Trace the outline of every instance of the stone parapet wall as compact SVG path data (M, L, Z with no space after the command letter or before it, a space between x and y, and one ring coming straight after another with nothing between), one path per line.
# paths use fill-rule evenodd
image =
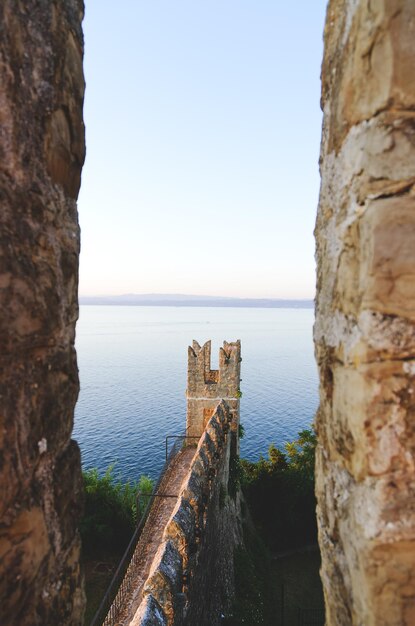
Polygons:
M316 354L320 375L320 406L318 414L317 488L319 535L328 624L377 626L415 624L415 399L415 79L415 6L413 0L330 0L327 13L322 81L323 131L321 151L321 189L316 232L318 265L315 335Z
M188 473L182 485L175 508L164 530L163 539L153 562L143 593L143 601L129 626L179 626L215 626L220 624L220 615L230 610L234 592L233 551L242 541L238 495L228 493L229 483L229 471L234 435L230 429L231 415L225 402L221 402L209 422L200 440Z
M76 529L81 510L82 492L79 449L71 439L73 413L79 387L74 340L78 307L77 303L79 232L76 202L85 150L82 114L84 83L82 67L83 41L81 26L84 6L82 0L1 0L0 5L0 317L0 619L2 626L81 625L84 605L80 569L80 539Z

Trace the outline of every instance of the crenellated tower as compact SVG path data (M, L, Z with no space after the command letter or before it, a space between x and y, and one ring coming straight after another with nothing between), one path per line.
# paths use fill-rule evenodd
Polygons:
M224 399L232 414L231 428L237 434L239 424L240 384L241 345L239 341L229 343L225 341L219 352L219 370L211 370L211 341L207 341L202 347L195 340L188 350L188 362L187 407L186 434L190 436L200 436L219 402Z

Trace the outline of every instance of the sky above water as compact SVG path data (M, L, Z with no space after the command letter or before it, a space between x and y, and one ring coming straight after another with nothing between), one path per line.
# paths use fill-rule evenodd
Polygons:
M313 231L319 190L318 160L321 129L320 78L326 0L117 0L87 0L84 24L86 93L85 110L87 153L78 205L82 236L80 295L96 295L132 293L179 293L244 297L309 298L314 296L315 274Z

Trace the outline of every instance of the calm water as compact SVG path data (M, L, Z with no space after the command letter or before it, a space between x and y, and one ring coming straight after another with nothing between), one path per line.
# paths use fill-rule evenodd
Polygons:
M96 466L102 471L115 460L117 470L125 478L136 478L143 473L156 477L164 461L164 437L168 434L181 434L185 427L186 404L185 400L187 357L187 347L194 338L200 343L212 338L212 368L218 367L218 350L224 339L231 341L242 339L241 419L246 433L241 443L241 455L253 460L266 453L270 443L281 444L293 438L299 430L311 424L317 405L317 375L313 352L312 335L313 313L312 309L281 309L91 306L83 305L77 327L77 345L81 390L76 409L74 437L80 444L84 467Z

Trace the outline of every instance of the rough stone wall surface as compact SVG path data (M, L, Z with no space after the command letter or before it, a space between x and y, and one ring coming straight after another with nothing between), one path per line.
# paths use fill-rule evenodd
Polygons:
M219 352L219 370L211 370L211 341L206 342L202 347L194 340L192 346L188 350L188 381L186 394L187 404L186 433L190 436L200 436L219 401L225 399L233 416L232 428L235 432L239 424L239 398L241 351L241 345L239 341L229 343L225 341Z
M83 41L81 26L84 3L80 0L2 0L0 6L0 306L0 624L23 626L81 624L84 604L79 565L80 542L76 527L80 512L81 486L79 449L70 439L73 422L73 411L78 392L78 378L74 341L75 323L78 313L77 295L79 236L76 202L85 150L82 111L84 84L82 67Z
M328 624L376 626L415 624L415 404L414 400L415 352L415 5L411 0L331 0L328 6L322 76L322 103L324 115L321 155L322 182L316 230L318 267L315 336L316 354L320 375L320 406L318 414L317 488L319 535Z
M233 552L236 546L242 542L242 530L240 526L240 506L238 493L234 497L228 492L230 458L233 446L232 441L235 436L230 429L232 416L226 403L222 401L210 420L201 438L190 468L181 488L176 506L166 526L162 541L154 560L144 590L143 601L129 626L218 626L221 622L221 613L226 614L230 610L234 592Z

